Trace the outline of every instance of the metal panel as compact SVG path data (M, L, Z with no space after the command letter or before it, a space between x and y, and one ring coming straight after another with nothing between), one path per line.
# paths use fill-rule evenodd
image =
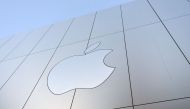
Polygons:
M8 82L7 83L0 91L0 108L3 109L21 109L25 103L30 94L32 90L39 78L43 71L49 60L52 55L52 51L47 51L49 52L43 52L38 54L30 55L27 59Z
M29 34L29 35L17 48L13 50L13 52L9 55L8 56L6 59L14 58L17 57L21 56L28 55L38 42L43 36L46 31L48 30L49 26L46 27L42 28L41 28L37 30L36 30Z
M185 15L190 14L190 2L187 0L149 0L150 2L153 6L156 11L161 18L161 19L165 20L175 18L180 16L184 16Z
M90 35L91 30L95 15L96 14L91 14L89 15L83 16L75 19L72 24L67 33L61 45L64 46L62 45L66 45L81 41L85 40L89 40L88 39Z
M137 28L138 27L150 24L157 22L159 22L159 20L154 12L149 5L146 0L137 0L130 2L125 5L122 5L122 9L124 22L125 29Z
M3 85L8 79L11 75L13 72L14 74L14 72L18 66L22 61L24 57L20 57L22 58L19 58L11 60L5 61L1 63L0 64L0 89Z
M129 63L132 83L133 95L135 104L140 104L154 102L179 98L187 96L190 96L190 86L189 81L190 73L190 69L189 65L169 35L166 31L162 24L158 23L159 24L155 24L148 26L128 31L126 31L126 41L128 53Z
M173 37L186 56L190 63L190 30L189 32L190 24L190 15L188 16L183 17L176 19L170 20L166 22L164 22L164 23L167 27L171 33Z
M45 36L37 46L32 52L32 53L37 52L44 50L55 48L56 48L59 43L61 39L64 35L72 21L73 20L69 20L67 21L61 22L54 24L52 28L49 30Z
M124 108L122 107L121 109L134 109L132 107L128 107ZM114 108L116 109L120 109L121 108Z
M34 92L27 103L24 109L54 109L70 109L71 104L74 92L75 91L71 91L64 94L59 95L55 95L48 89L47 82L48 76L50 72L50 71L56 64L62 60L71 56L83 54L84 49L86 48L87 42L87 41L68 46L66 46L58 48L56 53L54 56L54 57L47 68L44 74L39 83L34 91ZM64 83L64 79L62 82Z
M9 38L5 37L7 38L0 38L0 50L1 48L1 47L5 45L12 37L7 37Z
M95 52L99 50L113 50L110 54L105 57L104 56L104 61L105 65L112 67L115 67L114 71L111 74L103 83L94 88L86 89L80 88L76 90L75 98L71 109L111 109L119 107L127 106L131 106L131 97L130 92L129 81L127 63L126 59L123 33L116 33L118 34L114 34L103 37L95 38L97 39L90 40L89 46L100 41L101 45L93 51L91 52ZM91 63L89 59L89 64Z
M101 11L98 11L95 21L94 28L93 26L92 36L93 38L99 36L105 35L110 33L114 33L117 32L122 31L122 23L121 16L120 7L119 6L109 9Z
M183 100L184 99L180 100L170 101L159 103L151 104L139 106L135 107L135 109L189 109L190 105L190 99L185 99Z
M125 107L119 107L114 109L134 109L132 107L128 107L124 108Z
M4 60L4 59L8 54L12 52L12 50L13 50L27 37L28 33L21 33L16 35L8 42L7 43L7 44L1 47L0 52L0 61Z

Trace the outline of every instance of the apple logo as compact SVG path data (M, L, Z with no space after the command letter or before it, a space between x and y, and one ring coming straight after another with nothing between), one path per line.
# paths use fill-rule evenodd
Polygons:
M105 64L104 61L105 58L112 50L107 49L95 50L100 44L99 42L94 44L93 44L87 48L84 52L84 55L78 55L72 56L62 60L55 65L50 71L48 76L47 83L49 90L54 94L58 95L63 94L69 91L74 90L81 88L94 88L98 86L108 79L112 73L114 69L114 67L111 67Z

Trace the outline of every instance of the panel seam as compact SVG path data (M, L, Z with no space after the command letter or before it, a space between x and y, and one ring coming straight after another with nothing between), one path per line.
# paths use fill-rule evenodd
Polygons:
M120 10L121 14L122 26L123 30L124 42L125 48L126 54L125 52L126 57L128 72L127 70L128 74L129 81L131 96L132 108L134 109L134 100L132 87L131 76L129 64L128 54L126 42L126 38L124 25L123 14L122 9L122 5L120 5Z
M92 33L94 26L97 14L97 11L94 16L94 18L91 29L87 43L86 48L84 51L85 56L86 55L85 50L88 48L89 44L92 34ZM76 87L74 93L73 98L71 104L70 109L72 109L72 107L74 103L75 95L77 90Z
M28 57L29 55L30 57L30 54L32 51L38 44L41 40L42 38L43 40L43 38L45 35L49 30L52 26L52 24L43 35L40 40L39 40L33 48L32 50L31 48L31 50L26 56L25 55L23 59L18 65L13 72L8 78L5 82L0 88L0 92L2 89L13 76L20 67L25 61ZM2 60L2 62L3 62L3 61ZM1 62L0 61L0 63L1 63Z
M27 99L22 108L23 109L24 109L26 105L33 93L38 84L41 79L47 68L54 56L61 43L68 31L72 24L75 19L74 17L73 19L68 27L66 31L62 37L56 48L52 54L52 55L49 60L47 64L41 74L35 85L30 93L30 94Z
M186 56L180 47L177 42L174 38L171 33L162 20L152 5L149 0L147 0L148 3L158 18L163 26L164 26L165 30L166 30L173 41L177 47L180 51L181 53L188 63L189 65L190 63Z

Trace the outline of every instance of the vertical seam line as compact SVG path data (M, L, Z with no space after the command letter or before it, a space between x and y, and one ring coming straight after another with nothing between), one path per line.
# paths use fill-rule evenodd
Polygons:
M92 34L92 33L94 26L97 14L97 11L94 16L94 18L91 29L88 40L86 48L84 51L85 56L87 54L85 52L88 47ZM75 96L75 94L77 90L75 87L75 90L71 104L70 109L72 109L72 107L74 102Z
M164 27L165 29L168 33L175 44L180 51L181 53L188 63L189 65L190 63L186 56L182 50L179 46L176 41L173 37L171 33L163 22L162 20L156 11L151 4L149 0L147 0L148 3L158 18Z
M30 93L30 94L27 99L22 108L23 109L24 109L27 103L34 91L39 82L46 70L46 69L50 63L54 56L61 43L68 31L70 27L74 20L75 19L73 19L67 29L60 41L57 46L49 60L42 73L37 81L35 85Z
M128 57L128 53L126 43L126 38L124 24L123 16L122 9L122 5L120 5L121 16L122 24L123 31L124 41L125 48L126 54L125 52L126 56L127 61L126 59L127 62L128 72L129 81L131 96L131 100L133 109L134 109L134 103L133 92L132 87L131 76L129 68L130 68L129 65Z

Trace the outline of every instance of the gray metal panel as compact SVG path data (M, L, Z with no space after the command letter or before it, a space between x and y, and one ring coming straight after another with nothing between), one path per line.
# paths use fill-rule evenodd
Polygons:
M124 106L131 106L131 97L130 92L129 81L127 63L126 59L123 33L118 33L116 34L109 35L105 37L101 37L91 40L90 41L89 46L97 42L101 42L101 45L97 48L96 48L94 52L96 52L96 50L107 49L111 49L113 50L110 54L106 56L104 61L106 65L113 67L116 67L108 79L103 82L104 83L95 88L89 89L77 89L75 96L75 98L73 104L72 109L111 109ZM89 62L90 64L90 59Z
M126 41L128 53L129 63L132 83L133 95L135 104L140 104L153 102L178 98L188 96L190 96L190 86L189 81L190 73L190 69L189 65L165 29L160 23L132 30L126 32Z
M94 28L93 26L92 36L93 38L99 36L105 35L106 34L113 33L117 32L122 31L122 25L121 16L120 7L119 6L109 9L101 11L98 11L95 21Z
M47 32L45 36L37 46L32 52L32 53L40 51L49 49L56 48L59 43L61 39L64 35L72 21L72 19L67 21L57 23L53 25L53 27Z
M46 27L38 29L39 30L35 30L31 33L29 35L17 48L13 50L13 52L9 55L8 56L6 59L14 58L17 57L26 55L30 53L33 48L44 34L47 30L48 30L49 26L46 26Z
M47 86L47 82L48 74L49 74L51 69L59 62L64 59L70 57L70 56L79 55L83 54L85 47L86 49L87 41L86 41L84 42L83 42L69 46L66 46L58 48L54 57L47 68L44 74L36 88L34 92L30 98L24 109L44 109L42 108L49 109L70 109L70 107L72 100L74 92L75 91L71 91L67 93L60 95L55 95L49 90ZM64 82L64 81L65 80L61 81Z
M165 102L152 104L144 105L135 107L135 109L189 109L190 107L190 99L185 99L181 100L169 101Z
M164 23L167 27L171 33L173 37L179 46L185 54L189 61L190 63L190 30L189 32L190 26L190 14L189 16L181 17L177 19L170 20L166 22L164 22Z
M190 2L187 0L149 0L158 14L161 18L161 19L165 20L177 17L182 16L189 14L190 14Z
M88 40L88 38L89 38L92 26L95 15L96 14L92 14L84 16L83 16L75 19L72 24L67 33L64 39L61 44L62 46L65 45L74 43L80 41L84 40Z
M43 52L38 54L30 55L27 59L17 71L13 76L7 83L0 91L0 108L3 109L21 109L23 105L24 105L32 90L36 83L43 71L49 60L52 55L52 51L47 51L49 52Z
M124 108L125 107L119 107L114 109L134 109L132 107L128 107Z
M154 12L149 5L146 0L135 0L131 2L130 2L125 5L122 5L122 9L124 22L125 29L137 28L138 27L150 24L157 22L159 22L159 20Z
M27 37L28 33L22 33L15 35L11 40L6 43L6 46L5 44L2 48L1 46L0 53L0 61L4 60L4 59L8 54L12 52L13 49L14 51L15 47L16 47Z
M110 109L124 107L132 105L129 80L128 69L131 75L134 103L136 105L144 103L148 103L185 97L190 97L190 79L190 67L180 51L164 28L162 24L158 23L158 20L148 4L145 0L136 0L122 7L124 18L124 24L128 30L126 32L126 42L129 61L129 70L127 66L126 54L124 42L124 37L122 32L121 16L120 7L116 7L98 12L89 45L90 46L97 42L101 42L101 45L97 47L94 51L104 49L112 49L113 51L105 57L105 64L116 68L109 78L96 88L87 89L77 88L72 106L72 109ZM76 55L84 55L90 30L93 22L94 14L91 14L80 18L76 18L61 44L63 47L59 47L56 52L50 63L48 64L49 59L72 21L70 21L55 24L45 36L29 57L26 60L2 89L0 89L0 109L22 109L22 108L43 71L45 69L44 74L35 88L24 108L27 109L63 109L70 109L74 92L73 90L61 95L55 95L47 88L48 75L55 64L66 58ZM26 37L24 41L25 33L15 37L6 44L0 49L0 61L10 53L14 53L9 55L9 59L24 54L28 54L32 49L39 38L38 35L45 32L45 27L44 30L40 30L32 33L30 37ZM168 19L189 14L190 14L188 0L181 1L179 0L174 1L170 0L150 0L156 10L162 19ZM189 16L164 22L182 49L189 58L189 38L187 37L190 33L188 32L189 22ZM181 100L135 107L135 109L164 109L162 108L171 109L189 109L189 100ZM0 63L0 86L4 83L19 63L22 61L23 57L12 60L7 60ZM77 67L70 67L76 69L82 67L82 64L77 64ZM77 76L73 76L72 82L76 79L81 79ZM53 50L46 51L51 48ZM131 107L124 109L132 109ZM45 68L48 63L47 69ZM141 10L143 14L141 16ZM63 80L60 84L62 85Z
M1 48L1 47L7 43L12 37L7 37L9 38L5 37L7 38L1 38L0 41L0 50Z
M21 58L14 59L12 60L4 61L1 63L0 64L0 89L3 85L8 79L11 75L16 69L23 59L25 57L21 57Z
M124 108L122 107L121 109L134 109L132 107L128 107ZM116 109L120 109L121 108L114 108Z

